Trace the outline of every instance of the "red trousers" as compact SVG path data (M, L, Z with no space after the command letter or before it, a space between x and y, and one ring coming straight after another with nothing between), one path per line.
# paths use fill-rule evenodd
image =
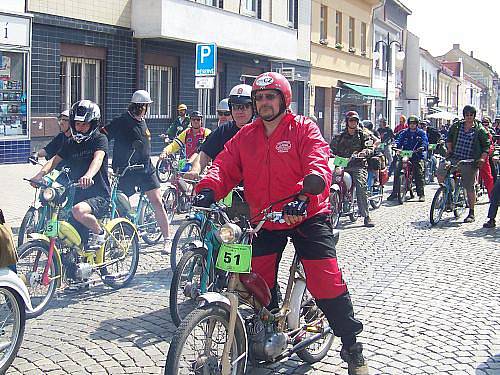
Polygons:
M486 161L484 162L482 166L479 170L479 175L480 177L483 181L488 193L488 195L491 199L491 194L493 189L494 183L494 182L489 161L489 158L486 158Z

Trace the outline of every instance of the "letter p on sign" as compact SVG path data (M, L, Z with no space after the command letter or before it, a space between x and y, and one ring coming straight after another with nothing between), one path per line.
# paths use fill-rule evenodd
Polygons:
M217 46L213 43L211 44L196 44L196 55L195 76L216 76L217 56Z

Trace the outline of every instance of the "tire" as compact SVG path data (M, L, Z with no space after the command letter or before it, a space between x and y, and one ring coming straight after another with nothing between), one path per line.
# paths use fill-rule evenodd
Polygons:
M399 177L399 189L397 193L397 196L399 204L403 204L404 203L406 199L407 187L406 174L405 176L404 171L403 170Z
M178 206L177 197L177 192L175 188L171 187L170 187L163 193L162 200L167 215L167 219L169 223L170 224L173 220L174 216L177 210L177 204Z
M116 289L124 287L132 281L137 269L139 258L139 250L140 250L138 237L134 226L127 222L122 221L113 226L110 231L111 235L108 237L104 246L104 263L126 256L122 260L118 260L114 263L104 267L99 267L99 272L104 284ZM119 248L118 242L126 249ZM122 265L125 270L120 270Z
M41 280L48 257L49 249L49 243L39 240L34 240L23 244L18 250L17 273L25 283L28 289L33 310L25 313L28 319L36 317L42 314L47 308L54 294L61 277L61 269L56 257L54 255L52 261L48 276L52 279L48 286L41 285ZM35 262L37 265L35 268Z
M207 269L207 250L204 248L197 248L185 252L179 262L173 274L170 289L170 294L169 303L172 320L176 326L180 325L182 320L192 311L198 307L197 297L202 293L200 289L202 273ZM212 265L208 276L207 285L207 291L213 290L213 284L215 279L214 272L214 266Z
M154 210L149 200L145 200L146 203L142 205L141 210L140 208L138 223L140 227L141 238L149 245L155 245L160 241L162 237L162 233L157 223Z
M201 355L193 356L192 361L187 360L187 355L182 352L191 336L199 338L209 329L208 322L212 322L209 334L212 338L211 343L219 343L217 350L209 347L210 353L218 353L222 355L223 347L227 333L227 327L229 320L229 313L225 308L211 304L205 307L197 309L190 313L175 332L170 345L166 361L164 374L169 375L192 373L192 368L195 363L203 365L202 361L207 357L194 348ZM244 345L245 339L244 328L237 319L235 328L232 349L230 352L230 362L234 362L239 356L243 356L231 371L231 375L243 374L247 358ZM219 325L226 330L221 333L214 335L215 327ZM220 370L220 358L217 358L217 363L213 363L214 357L210 357L211 361L209 362ZM207 368L197 368L201 371L195 373L221 373L211 371ZM200 339L201 343L201 349L204 350L206 346L206 340ZM186 362L183 367L182 359ZM207 327L206 331L203 326Z
M441 218L446 206L447 194L447 190L445 186L440 186L436 192L433 198L430 211L430 221L432 226L437 225Z
M457 219L463 215L466 209L467 205L467 200L465 191L462 185L460 183L456 188L457 190L455 194L457 194L457 197L454 206L454 211L453 209L454 217L457 218Z
M172 245L171 249L170 260L171 270L174 271L176 267L178 261L182 256L185 249L185 246L190 244L197 240L201 240L201 225L200 221L196 220L189 220L182 223L178 228L176 232L172 241Z
M158 159L157 163L155 168L156 174L161 183L165 183L169 181L171 174L171 166L170 162L168 158L166 158L162 160Z
M18 238L18 242L17 246L19 247L28 240L28 234L34 233L39 225L38 221L40 220L40 213L39 209L34 208L36 207L31 206L27 211L24 216L21 225L19 229Z
M431 183L433 173L432 168L432 162L428 161L426 161L425 164L424 177L424 181L426 185L432 184Z
M376 199L373 199L369 201L371 206L373 209L377 209L380 208L381 204L382 204L384 188L381 184L379 187L379 191L380 197Z
M330 218L332 225L334 229L338 227L340 219L340 194L337 190L333 190L331 191L330 192L330 210L331 208Z
M26 310L24 301L13 289L1 286L0 289L0 319L2 322L2 348L0 358L0 373L4 374L15 358L23 340L26 318ZM9 345L5 347L6 343L5 343L7 336L11 336Z

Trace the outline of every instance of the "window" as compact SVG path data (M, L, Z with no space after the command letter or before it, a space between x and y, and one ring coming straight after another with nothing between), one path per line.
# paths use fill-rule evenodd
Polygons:
M172 114L174 90L173 86L174 78L174 68L169 66L149 65L145 65L145 71L146 89L150 94L153 101L150 108L149 117L154 118L171 118Z
M425 85L425 80L424 69L422 69L421 74L421 90L424 91Z
M255 14L257 10L257 6L256 5L257 1L255 0L243 0L244 8L245 6L246 11L250 13Z
M425 81L424 86L424 91L427 92L428 88L428 79L427 72L425 72L424 75L425 76L424 83Z
M362 22L361 25L361 51L362 53L366 53L367 51L367 24L364 22Z
M320 14L320 40L326 40L327 38L327 21L328 23L327 16L328 7L321 5Z
M355 48L355 20L353 17L349 17L349 48Z
M288 20L289 26L294 27L295 25L295 6L296 0L288 0L287 2Z
M342 43L342 13L338 11L336 13L336 43Z
M102 110L102 104L101 100L102 96L102 61L95 59L68 57L62 56L60 64L61 111L69 109L73 103L83 99L87 99L99 104Z

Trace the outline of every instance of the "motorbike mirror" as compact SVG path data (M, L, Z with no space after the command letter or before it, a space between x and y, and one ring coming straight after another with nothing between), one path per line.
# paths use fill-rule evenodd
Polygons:
M306 194L317 195L321 194L324 190L326 186L325 182L321 176L314 174L309 174L304 178L303 183L303 187L301 193Z

